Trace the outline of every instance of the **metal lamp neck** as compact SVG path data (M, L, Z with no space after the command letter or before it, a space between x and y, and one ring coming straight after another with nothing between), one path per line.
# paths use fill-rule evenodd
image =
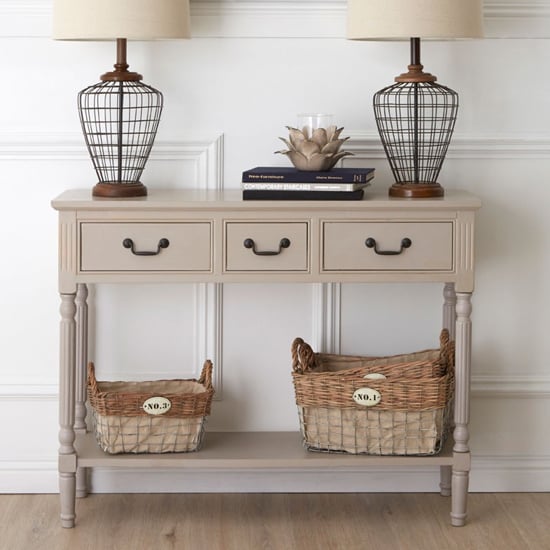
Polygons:
M144 77L137 73L128 71L129 66L127 62L127 40L124 38L117 38L117 55L116 62L114 66L115 70L104 74L100 77L101 81L140 81Z
M434 82L437 80L436 76L423 72L423 66L420 61L421 55L421 41L419 37L410 37L410 52L411 62L408 68L408 72L395 77L395 82L402 83L411 83Z

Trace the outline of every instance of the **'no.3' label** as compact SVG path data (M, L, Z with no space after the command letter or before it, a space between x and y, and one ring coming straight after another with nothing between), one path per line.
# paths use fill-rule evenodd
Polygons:
M368 387L364 387L356 390L353 394L353 399L356 403L364 406L369 407L376 405L381 402L381 394L376 390Z
M171 406L171 402L167 398L159 396L148 398L143 404L142 407L144 411L148 414L153 415L160 415L164 414L170 410Z

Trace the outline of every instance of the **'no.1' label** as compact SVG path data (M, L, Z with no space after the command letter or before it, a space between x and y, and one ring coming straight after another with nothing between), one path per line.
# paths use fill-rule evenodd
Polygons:
M381 394L376 390L368 387L364 387L356 390L353 394L353 400L358 404L369 407L376 405L381 402Z

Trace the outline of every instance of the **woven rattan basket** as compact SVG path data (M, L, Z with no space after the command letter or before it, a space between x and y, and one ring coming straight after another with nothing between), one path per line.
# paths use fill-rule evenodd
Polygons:
M212 385L212 363L207 360L204 364L200 378L188 380L165 380L141 382L97 382L95 375L95 369L93 363L88 364L88 394L93 413L95 434L100 448L109 453L158 453L195 451L199 449L203 438L205 417L210 414L211 403L214 392Z
M449 432L452 413L454 385L454 343L450 341L448 331L443 329L440 339L440 348L401 355L380 358L314 353L310 346L299 337L292 342L293 378L301 430L305 445L309 450L379 455L432 455L440 451ZM374 375L383 375L385 379L370 379Z

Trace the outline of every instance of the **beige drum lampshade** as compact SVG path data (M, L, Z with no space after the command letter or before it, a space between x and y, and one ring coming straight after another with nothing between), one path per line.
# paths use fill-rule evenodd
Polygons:
M53 38L64 40L110 40L120 38L132 40L175 39L190 38L190 29L189 0L54 0Z
M348 19L347 38L357 40L385 40L408 39L412 37L442 39L465 38L479 38L483 36L482 0L348 0Z

